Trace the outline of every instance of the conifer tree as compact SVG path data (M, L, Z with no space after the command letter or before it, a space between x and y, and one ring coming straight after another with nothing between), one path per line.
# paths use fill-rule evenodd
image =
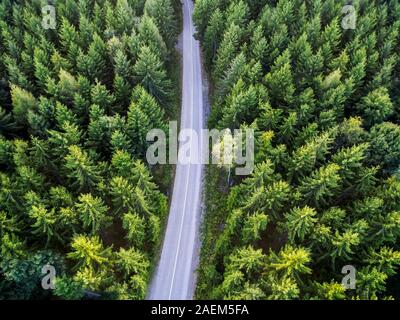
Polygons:
M145 240L145 222L143 218L142 218L138 215L137 214L128 212L128 213L124 214L123 219L123 226L124 228L127 232L127 238L134 247L138 248L142 248L144 240Z
M371 92L365 97L361 101L357 108L362 115L366 125L376 124L382 122L388 118L393 112L393 105L391 101L390 97L386 88L381 87Z
M28 111L32 111L36 110L37 106L37 101L33 95L29 92L15 85L11 85L11 94L13 110L14 119L20 124L26 124L27 120L26 116Z
M93 189L97 183L101 181L101 177L98 170L92 161L87 153L78 146L73 145L68 148L68 153L65 158L65 168L67 172L67 176L71 181L73 187L80 191L89 191Z
M146 46L142 46L137 60L133 68L134 73L136 81L142 85L146 90L156 98L158 102L162 104L167 102L167 98L170 93L170 87L171 85L169 79L167 79L166 72L159 58L150 48Z
M145 14L152 18L160 31L161 34L169 49L171 49L174 43L177 34L178 28L174 12L174 8L171 0L146 0L145 4L144 9Z
M285 229L288 233L289 242L294 243L296 238L301 241L305 239L304 238L312 233L312 230L317 220L315 216L316 216L316 211L312 208L306 206L302 208L295 208L285 215Z
M75 235L71 242L72 251L66 255L67 257L73 260L77 260L77 264L74 268L83 267L87 267L91 269L97 266L103 265L108 263L108 258L110 254L110 248L104 248L104 247L99 237L97 236L88 237L84 235Z
M90 194L82 194L78 199L79 202L75 205L78 213L83 223L83 227L91 228L92 235L96 233L110 221L109 217L107 215L107 211L108 209L100 198L94 197Z

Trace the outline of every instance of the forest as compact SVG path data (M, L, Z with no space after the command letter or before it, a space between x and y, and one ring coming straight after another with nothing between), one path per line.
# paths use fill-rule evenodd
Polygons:
M205 65L211 81L211 112L208 123L209 128L253 128L256 136L255 171L248 177L234 176L227 182L227 172L222 168L208 166L206 176L206 213L202 233L202 247L196 298L204 299L398 299L400 295L399 267L400 258L400 3L396 0L361 0L347 1L323 0L196 0L193 17L197 28L196 37L201 41ZM347 287L341 283L347 268L355 269L355 287ZM346 28L346 21L352 13L356 18L354 28ZM344 5L351 5L353 11L343 11Z
M174 46L180 30L181 6L179 0L64 0L50 1L0 0L0 299L83 299L90 295L107 299L141 299L145 297L156 253L159 247L168 210L168 195L172 170L168 167L149 167L144 157L147 146L146 135L151 128L165 128L169 119L176 119L179 96L179 67ZM56 268L55 290L43 290L41 285L42 269L46 264ZM53 4L55 9L53 19L42 6Z
M195 298L237 300L384 300L400 299L400 0L194 0L195 38L200 41L205 75L209 82L210 110L207 127L220 130L253 129L255 134L254 171L248 176L235 175L233 168L209 164L205 167L204 218L201 228L201 247ZM182 29L182 4L180 0L0 0L0 300L17 299L93 299L136 300L145 299L161 248L167 221L174 173L173 165L151 165L146 161L147 134L153 127L167 131L169 120L179 120L181 97L181 58L177 49ZM43 276L49 271L54 280Z

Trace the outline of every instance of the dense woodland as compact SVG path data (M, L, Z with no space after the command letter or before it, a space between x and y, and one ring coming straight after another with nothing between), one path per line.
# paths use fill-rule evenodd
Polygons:
M195 0L194 18L211 84L209 128L254 128L256 137L254 173L248 177L232 176L223 168L208 165L206 180L206 211L197 293L197 298L220 299L383 299L400 298L400 60L400 4L398 0ZM168 209L168 189L172 176L169 166L149 167L144 158L147 147L146 134L151 128L166 128L168 119L175 119L179 102L179 64L174 47L180 30L181 5L179 0L64 0L50 1L0 0L0 299L83 299L95 296L105 299L143 299L154 267ZM55 290L45 290L41 287L42 267L48 263L56 268ZM356 289L345 289L342 285L342 267L347 265L356 267ZM342 7L351 3L356 10L356 29L344 29ZM54 3L57 27L44 29L42 7Z
M179 68L174 47L180 28L181 5L178 0L58 0L54 2L56 17L56 29L44 29L42 8L48 1L21 1L0 0L0 299L85 298L91 291L100 294L102 298L123 299L144 299L168 208L167 191L171 173L165 170L153 177L157 168L149 168L144 158L147 143L145 137L150 128L164 128L169 118L175 118L177 109ZM41 288L42 268L46 263L56 267L55 291Z
M349 1L327 0L196 0L194 16L198 37L202 43L205 61L212 83L212 107L209 123L210 128L254 128L256 135L255 171L250 177L235 176L227 186L227 172L214 166L208 168L205 222L197 298L226 299L376 299L399 298L400 228L400 6L399 0L359 0ZM356 9L356 26L355 30L342 28L342 7L351 3ZM356 288L346 290L342 283L342 268L345 264L356 267Z

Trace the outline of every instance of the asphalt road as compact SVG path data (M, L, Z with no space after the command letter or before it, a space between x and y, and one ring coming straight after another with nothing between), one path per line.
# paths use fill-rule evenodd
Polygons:
M200 132L204 125L204 117L200 51L199 42L193 38L194 30L192 19L193 4L191 0L183 0L183 33L182 48L183 70L182 88L181 129L191 129L197 132L200 141L191 140L189 152L185 153L193 160L185 164L178 161L177 165L168 221L160 259L148 292L148 299L153 300L177 300L192 299L194 294L196 277L195 272L197 265L199 250L199 223L201 211L202 165L195 163L195 158L202 153L203 143ZM188 143L180 143L179 148L182 149L182 144L188 146Z

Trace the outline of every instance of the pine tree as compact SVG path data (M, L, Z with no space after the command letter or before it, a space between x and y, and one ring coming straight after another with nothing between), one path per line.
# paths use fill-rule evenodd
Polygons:
M131 88L130 84L127 82L121 77L117 75L114 80L113 89L114 87L115 97L115 106L112 111L114 112L112 113L121 113L126 110L129 105L130 96Z
M57 96L62 102L66 104L71 105L73 100L74 95L78 90L78 83L73 75L72 75L67 71L60 69L59 74L59 81L57 85Z
M141 86L135 86L133 93L133 100L136 105L140 108L150 121L153 128L157 128L163 130L166 134L167 130L167 126L165 120L165 115L164 108L158 104L155 98L150 94Z
M167 56L167 48L165 43L163 39L157 26L151 17L145 14L140 20L139 29L139 39L141 47L148 47L152 53L156 54L159 59L164 60Z
M333 281L329 282L325 282L321 284L319 283L315 283L315 290L317 295L316 299L331 300L341 300L346 298L346 296L345 292L346 288L341 284Z
M353 230L349 229L341 233L336 230L334 236L331 240L331 248L328 254L332 257L332 262L335 263L336 259L339 258L345 260L349 260L354 253L355 248L359 245L361 240L360 238L360 234Z
M129 108L127 119L127 132L129 137L133 143L134 149L134 154L139 157L143 157L145 154L149 143L147 142L146 138L148 131L152 128L151 123L149 119L138 104L132 103Z
M244 210L250 212L254 212L258 210L266 212L270 212L276 218L279 214L280 210L284 206L285 202L289 200L290 187L288 183L284 181L278 181L273 183L267 187L261 187L254 190L253 194L249 197L245 203Z
M350 185L353 180L354 180L354 176L358 173L361 168L363 164L363 161L365 157L366 151L369 145L367 144L359 144L361 145L356 145L349 148L343 149L341 150L333 156L333 161L339 165L341 169L340 170L340 174L343 181Z
M56 227L57 220L54 209L50 210L46 209L44 205L40 205L38 206L32 206L32 207L29 213L29 216L34 222L32 226L33 230L33 233L46 236L47 240L46 244L47 246L53 237L61 238L57 234Z
M303 241L305 237L311 234L314 226L317 221L316 215L316 211L312 208L306 206L302 208L295 208L285 215L285 229L288 233L288 239L290 243L295 243L295 239L300 239L298 240Z
M110 185L110 191L112 199L114 211L115 215L116 214L132 209L132 199L133 187L127 180L120 176L116 176L111 180Z
M111 148L114 152L119 151L117 150L128 151L128 152L132 149L132 145L130 140L128 136L123 132L119 130L116 130L112 133L110 142Z
M145 278L147 278L150 265L148 258L143 253L138 250L134 248L125 249L121 247L117 254L116 264L124 273L125 277L128 277L129 275L136 274L143 276Z
M314 54L308 40L307 34L303 33L291 46L290 49L291 58L293 62L293 70L295 70L297 83L301 86L312 83L314 77L320 73L323 66L323 59L321 56L321 52Z
M131 67L130 62L127 56L124 51L119 49L120 50L117 50L114 57L113 58L114 68L115 74L123 78L124 80L129 81L131 77L130 70Z
M118 35L122 35L123 33L127 33L133 28L134 24L134 11L130 4L127 0L118 0L116 3L115 8L111 8L107 13L107 19L110 24L111 20ZM109 11L111 16L108 16Z
M7 69L7 72L10 82L17 86L18 86L22 89L27 90L29 91L33 89L33 85L32 83L25 74L18 66L17 60L13 58L6 54L4 54L4 64Z
M74 282L82 283L84 287L88 290L95 291L102 291L104 287L109 286L112 282L112 280L107 272L104 268L100 269L95 269L87 266L79 268L73 278Z
M237 85L239 80L245 71L246 59L243 53L241 53L234 58L229 67L224 73L223 77L222 77L218 84L217 92L216 96L217 96L221 99L225 98L228 93L234 90L234 86Z
M1 238L0 242L1 246L0 246L2 258L6 261L12 258L19 258L25 256L27 251L26 250L26 245L25 241L22 241L16 234L12 233L5 233Z
M127 212L129 213L124 214L123 219L123 226L124 228L127 232L127 238L133 246L137 248L141 248L143 247L143 243L145 239L145 223L144 219L139 216L138 214Z
M267 297L268 300L288 300L295 299L299 298L300 294L300 290L296 282L292 277L284 276L280 278L277 278L270 275L266 281L268 285L270 292Z
M212 62L216 61L215 60L219 45L222 39L222 35L224 30L224 24L223 15L220 9L218 7L212 14L208 23L206 30L205 30L203 46L204 46L206 61L206 67L210 68Z
M223 39L220 45L218 50L213 74L213 78L217 80L217 84L221 78L226 67L234 58L237 54L240 43L242 31L240 27L234 24L231 24L224 34Z
M7 234L11 234L16 232L19 231L18 223L17 222L15 217L13 216L9 217L5 211L0 211L0 237L2 237L6 235Z
M265 256L260 249L255 249L251 246L246 246L248 247L243 247L238 249L228 257L229 261L227 265L227 272L235 270L239 270L243 272L246 276L250 278L252 274L258 272L265 262Z
M393 112L393 105L390 98L388 91L386 88L381 87L369 93L366 97L362 98L361 102L357 107L358 112L360 113L365 121L365 124L369 126L378 123L382 122L388 118Z
M341 185L341 179L339 175L340 167L336 164L330 164L320 168L318 171L314 171L312 175L304 179L298 189L301 193L304 199L308 203L313 204L317 207L328 204L330 198L334 196L338 191Z
M78 54L80 45L79 36L78 32L76 30L75 26L70 23L67 18L63 17L61 19L61 23L59 35L60 36L61 44L64 50L67 54L69 63L73 66L77 65L76 64L76 58Z
M145 297L147 290L147 284L145 280L142 276L136 275L132 275L129 281L131 295L133 300L143 300Z
M302 247L297 248L289 245L287 245L280 250L278 254L272 251L270 253L267 259L268 260L267 267L283 276L293 276L297 279L303 274L307 274L311 273L311 269L307 266L311 261L310 250Z
M93 189L97 183L101 181L101 177L98 169L93 163L89 156L86 152L76 145L73 145L68 148L69 153L65 156L65 168L67 172L67 176L71 181L73 187L79 191L89 191Z
M267 40L264 35L264 31L261 25L258 25L255 29L250 42L251 42L251 52L252 56L255 60L260 61L261 64L264 68L266 65L267 57L266 59L268 48L268 44Z
M115 100L114 96L110 93L104 85L97 81L96 82L91 91L91 99L92 103L99 106L106 111L111 109L111 107Z
M395 251L389 247L381 247L378 251L370 250L369 257L365 260L369 265L376 266L379 271L391 276L396 274L396 266L400 264L400 251Z
M278 57L271 69L271 72L266 75L264 80L267 87L270 92L271 96L272 103L277 105L282 104L289 105L293 100L294 90L293 79L290 63L290 56L289 51L285 51L282 55Z
M69 152L68 148L73 145L77 145L80 144L81 135L82 131L79 131L78 126L72 125L67 121L62 127L62 132L54 130L48 130L50 149L50 153L55 159L60 160L66 156Z
M118 176L126 179L130 179L132 177L131 174L132 167L134 166L134 163L132 158L128 151L121 150L117 150L113 155L111 162L111 175L114 177L118 177Z
M377 294L385 290L385 287L388 276L384 273L377 270L376 268L365 267L357 272L357 284L356 291L362 299L377 299Z
M96 32L93 36L93 40L89 47L87 54L84 54L82 50L80 50L77 56L77 67L80 73L92 81L98 80L105 84L109 84L110 64L110 60L107 51L107 46L99 35Z
M32 111L36 110L37 106L37 101L33 95L29 92L15 85L11 85L11 94L13 110L14 119L20 124L26 124L27 120L26 116L28 111Z
M145 14L152 18L160 31L161 34L169 49L173 47L178 30L178 27L174 11L174 8L171 0L147 0L145 3L144 10Z
M133 68L134 73L136 81L142 85L147 91L155 97L160 104L168 101L168 96L170 95L171 85L170 81L167 77L162 63L159 58L149 47L143 46L140 51L138 58Z
M156 192L157 187L153 180L148 168L146 167L142 161L138 160L133 163L133 167L131 168L131 172L130 176L132 180L139 189L143 191L146 195L150 197L151 196Z
M239 80L232 90L231 94L227 98L227 103L223 111L223 116L219 124L220 128L229 128L233 129L239 127L241 123L251 124L258 115L258 94L257 89L253 86L246 88L243 81Z
M370 161L374 164L379 165L383 165L385 169L389 170L393 170L399 167L400 163L399 161L400 157L400 127L396 124L389 122L384 122L384 123L376 125L370 129L370 138L371 144L369 156Z
M261 213L257 213L247 217L243 224L242 238L245 244L246 243L251 243L261 238L261 233L266 229L268 221L268 216L265 214Z
M79 214L85 228L91 228L92 234L96 234L100 229L107 225L107 224L111 219L107 215L108 208L104 204L100 197L94 197L90 194L81 194L78 199L79 202L75 204L78 214Z
M310 173L314 169L316 165L324 159L332 145L334 141L335 130L330 130L332 131L327 131L312 139L302 146L294 151L289 165L289 172L290 176L296 177L298 180L298 176L302 177Z
M204 33L211 16L213 12L217 9L219 5L219 1L207 0L198 0L194 8L193 15L193 19L195 24L197 28L197 36L201 39L203 39Z
M41 90L45 90L47 86L48 79L51 77L51 73L48 64L49 58L44 51L39 48L35 48L34 53L35 76L37 79L38 84Z
M0 134L4 135L15 132L16 131L18 127L12 116L12 114L7 112L6 110L1 107L0 108Z
M109 259L110 252L110 248L105 249L103 245L98 236L88 237L84 235L75 235L72 241L71 246L73 251L67 254L67 257L73 260L78 260L77 264L74 268L83 267L87 267L91 269L96 266L100 266L108 263Z

